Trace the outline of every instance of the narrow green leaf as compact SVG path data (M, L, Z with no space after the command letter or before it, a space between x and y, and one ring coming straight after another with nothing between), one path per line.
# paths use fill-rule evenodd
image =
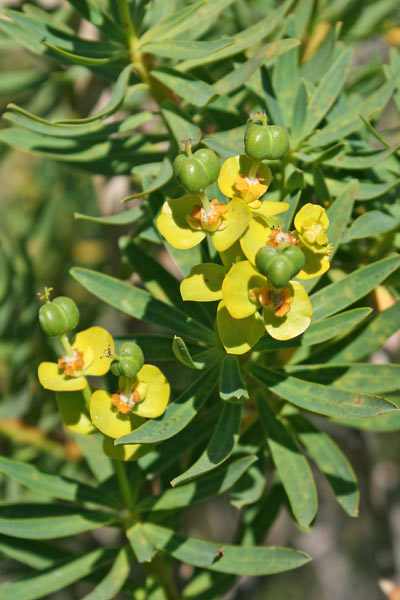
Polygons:
M281 482L277 480L272 485L266 495L264 495L256 505L247 509L243 514L242 522L238 537L244 547L262 543L272 526L275 522L282 508L286 505L287 497Z
M209 432L212 428L217 420L222 409L221 403L216 403L199 413L186 428L173 437L163 442L156 445L155 449L138 460L139 467L143 470L146 479L151 479L155 476L167 470L172 464L176 463L176 458L187 451L188 446L193 449L203 443L209 436Z
M8 72L4 70L2 71L2 75L0 83L0 93L10 95L19 93L42 83L47 79L47 75L43 72L30 68L28 69L22 69L10 71Z
M261 66L268 63L279 56L299 45L300 41L288 38L272 42L263 47L254 54L254 56L244 63L240 63L240 66L223 77L213 84L213 88L217 93L224 94L230 93L245 83L252 74Z
M296 28L296 32L299 38L304 36L306 32L309 21L312 15L314 4L313 0L300 0L296 5L293 12L295 18Z
M309 382L287 375L283 376L276 370L263 367L252 363L246 367L247 372L254 378L274 393L295 405L306 410L329 416L342 418L367 417L392 411L395 407L389 401L378 396L369 395L341 390L322 385Z
M80 124L92 122L98 119L103 119L117 111L121 105L125 96L127 90L132 69L132 64L129 64L121 71L115 83L115 85L109 100L100 112L87 118L79 119L67 119L55 121L56 124L80 123Z
M229 45L234 41L226 37L225 39L209 41L198 41L179 39L172 39L157 41L151 41L144 43L141 47L144 52L169 58L180 59L202 58Z
M179 148L181 147L182 140L192 139L194 145L198 144L201 138L201 132L200 128L193 124L189 116L188 116L171 101L167 100L162 103L161 108L161 112Z
M324 75L320 81L308 105L306 121L304 125L303 135L306 136L313 131L329 110L335 101L344 85L350 68L352 56L352 50L349 47L340 54L333 64Z
M43 570L48 568L59 562L65 561L75 556L69 551L60 549L56 546L45 542L41 542L37 540L33 541L7 536L0 534L0 553L10 558L37 570Z
M162 163L152 163L151 166L153 173L154 177L149 185L145 187L142 191L129 196L123 199L124 203L136 198L142 197L149 194L165 185L171 178L173 174L172 166L168 158L165 158ZM135 174L135 170L133 170L133 174ZM141 165L142 168L145 165Z
M111 459L104 454L103 447L103 435L99 434L84 435L71 433L72 436L79 447L90 469L97 480L101 483L112 477L114 470Z
M129 541L132 549L139 563L147 562L151 562L156 552L155 548L145 535L144 533L142 523L136 522L126 530L126 534Z
M41 43L49 50L53 53L63 58L72 63L81 65L94 67L114 63L121 60L125 63L129 56L128 51L124 50L124 51L112 54L107 57L98 58L98 57L85 56L70 52L62 48L43 40Z
M181 70L189 70L195 67L225 59L226 57L233 56L254 45L261 41L277 28L281 23L283 17L293 3L293 0L287 0L283 4L263 18L257 23L233 36L234 42L228 46L200 59L188 59L181 63L178 68ZM212 6L217 3L214 0L208 4Z
M362 419L351 419L345 420L339 419L335 419L335 423L349 427L364 430L378 432L387 432L400 431L400 410L384 415L379 415L379 416Z
M238 359L236 355L225 355L222 361L220 383L220 397L224 400L229 402L241 404L250 397L249 396L246 386L241 375Z
M336 313L350 305L367 294L389 276L393 272L397 269L400 264L400 256L389 257L366 266L347 276L343 279L335 283L330 284L311 296L311 300L313 307L313 320L317 321Z
M169 489L158 495L146 498L139 503L137 507L139 511L149 511L172 510L185 507L202 502L221 494L231 488L257 459L255 456L247 456L236 460L232 460L225 466L204 477L197 481L191 482L173 489Z
M288 128L292 120L293 106L294 98L293 89L297 87L298 75L299 51L299 47L293 47L287 52L278 57L274 65L272 82L284 122ZM296 38L296 24L294 15L289 15L285 20L285 36L292 38Z
M383 109L391 97L398 83L399 74L398 74L382 86L370 96L344 113L333 119L324 127L313 135L308 142L313 147L325 145L344 137L357 130L364 124L359 115L361 113L370 119L377 116Z
M279 107L275 91L273 88L272 83L268 71L265 66L260 68L262 69L257 70L249 79L246 83L246 87L252 91L257 97L261 105L272 118L273 123L284 128L285 124Z
M216 544L181 535L168 528L157 525L153 523L143 523L142 528L146 536L157 549L172 555L177 559L188 564L200 567L209 567L218 556L220 547Z
M291 141L294 146L297 146L298 142L302 139L302 133L306 118L308 102L307 92L304 80L301 79L298 86L297 91L294 102L293 111L292 121L291 126Z
M338 501L346 512L348 514L353 517L358 517L359 493L357 479L352 467L348 460L334 441L325 433L319 430L311 423L300 415L291 415L286 418L294 429L306 451L315 462L318 467L327 478Z
M340 343L327 358L327 362L333 363L352 362L362 359L383 346L389 337L398 331L400 319L400 301L397 301L393 306L375 316L357 335L353 334L342 340Z
M314 85L323 75L326 70L328 65L330 65L335 44L336 36L336 28L332 27L329 32L324 41L320 44L312 58L300 66L300 75Z
M238 404L225 403L211 439L206 448L197 461L188 469L170 482L172 486L179 485L192 479L200 476L211 471L227 460L232 453L238 441L242 410L242 406Z
M131 566L129 551L128 547L124 547L119 552L111 568L107 574L96 587L93 591L86 595L83 600L113 600L124 585L129 575Z
M141 43L144 44L154 39L161 40L176 36L181 33L192 24L193 13L197 12L201 8L206 4L206 0L198 0L192 4L172 13L148 29L141 37Z
M20 600L34 600L48 595L58 591L75 582L84 578L91 573L109 562L116 554L116 550L104 549L98 549L73 560L60 565L44 573L26 578L10 583L5 583L0 586L0 600L6 600L13 598Z
M371 153L350 155L345 153L323 162L328 166L348 170L365 170L376 166L396 152L396 148L389 148L389 149Z
M214 362L218 356L218 349L214 352L213 348L211 355L207 350L206 353L201 353L193 360L192 356L191 356L187 346L183 340L179 336L174 336L172 346L172 350L175 357L184 365L189 368L198 370L202 370L210 366L210 362Z
M318 199L321 205L327 206L331 203L331 199L329 191L327 186L325 180L323 173L319 165L315 164L313 168L313 175L314 189Z
M135 207L112 215L104 216L93 216L80 213L74 213L74 218L77 220L85 220L103 225L118 226L123 226L132 224L146 216L146 211L144 206L137 206Z
M306 459L301 453L295 442L283 424L276 416L270 408L265 398L259 397L257 401L258 412L272 457L278 473L289 500L290 505L295 518L300 525L304 527L309 526L317 511L318 504L315 483L310 467Z
M116 441L116 445L128 443L150 443L162 441L174 436L187 426L204 404L214 389L219 375L217 367L214 367L201 374L199 378L173 402L169 404L164 414L159 418L149 420L130 434L121 438Z
M300 567L309 562L310 558L304 553L294 550L276 547L247 547L245 552L241 546L225 545L221 546L208 542L184 536L169 529L147 522L144 526L146 535L158 549L172 555L176 559L186 563L224 573L232 573L236 575L243 575L256 576L277 573Z
M21 484L52 497L80 503L92 503L119 509L119 502L113 497L100 492L95 488L77 481L70 480L61 476L44 473L32 465L6 458L0 456L0 471L16 480Z
M0 505L0 533L28 539L47 539L70 536L110 524L115 520L115 515L101 512L73 509L64 506L43 504Z
M250 467L243 476L232 489L230 495L230 504L240 510L244 507L253 504L259 500L263 494L266 484L266 476L263 468L257 464Z
M70 0L70 2L79 13L88 21L118 41L124 43L125 37L122 27L97 5L96 0Z
M299 203L301 195L301 190L296 190L291 194L283 200L289 204L288 210L283 213L278 217L283 231L287 231L291 225Z
M374 183L366 181L361 181L359 184L356 200L365 201L374 199L384 195L391 190L399 186L400 183L400 179L396 180L393 180L387 183ZM344 187L348 185L349 180L344 178L340 180L329 179L327 178L326 180L329 190L332 195L336 196L342 193Z
M264 352L297 347L305 347L321 343L346 332L356 326L362 321L372 312L372 308L356 308L336 315L312 324L302 335L287 341L283 341L275 340L266 336L262 338L254 348L255 351Z
M71 270L71 274L83 287L106 303L123 312L135 318L149 322L194 340L201 340L213 344L216 335L206 327L173 307L154 298L145 291L114 278L88 269L75 267Z
M218 95L211 86L202 81L191 76L165 67L151 70L151 75L172 90L179 96L188 102L196 106L202 107L216 99Z
M358 217L352 224L349 230L348 235L349 241L355 239L361 239L381 234L395 229L399 224L398 220L388 214L378 210L372 210Z
M245 126L241 126L233 129L209 135L208 137L203 138L202 143L224 157L236 156L235 155L244 153L244 136Z
M331 364L327 365L323 364L297 365L286 366L284 371L290 375L294 375L299 378L331 386L338 389L372 394L376 394L399 390L400 372L400 366L392 364L347 363L345 364Z

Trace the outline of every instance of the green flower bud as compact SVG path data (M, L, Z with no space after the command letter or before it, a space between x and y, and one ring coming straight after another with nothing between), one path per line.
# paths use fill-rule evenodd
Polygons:
M220 169L219 160L215 152L209 149L200 149L190 156L183 154L178 155L175 159L173 164L173 168L175 176L182 185L191 193L198 193L203 190L217 179Z
M262 160L267 159L272 160L281 158L287 151L289 147L289 142L287 134L285 130L277 125L269 126L260 122L252 122L246 128L244 140L246 154L255 160Z
M140 347L135 342L126 342L121 347L119 351L118 360L112 363L111 368L112 373L117 376L125 376L131 378L135 378L140 369L143 367L144 361L144 356Z
M51 301L46 303L39 308L39 322L42 329L47 336L60 336L75 328L79 322L79 311L74 301L68 297L60 296Z

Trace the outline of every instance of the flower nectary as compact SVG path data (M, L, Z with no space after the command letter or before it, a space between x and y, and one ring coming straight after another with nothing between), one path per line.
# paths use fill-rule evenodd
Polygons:
M70 376L76 376L78 373L81 374L84 366L83 352L78 349L73 349L73 355L71 356L66 355L58 359L57 363L60 370L63 370L65 375Z
M267 309L273 311L276 317L281 318L287 314L293 301L293 295L289 287L283 288L279 290L265 286L249 290L249 299Z
M202 206L198 205L194 206L190 215L186 215L186 220L190 226L192 228L196 230L204 230L208 232L221 231L226 227L226 222L223 218L223 216L228 210L226 205L222 203L218 203L217 199L211 200L209 209L207 212Z
M268 166L258 161L254 161L246 155L239 155L228 158L223 164L218 179L218 185L222 193L230 198L239 196L254 209L260 207L260 197L265 194L271 181L271 172Z

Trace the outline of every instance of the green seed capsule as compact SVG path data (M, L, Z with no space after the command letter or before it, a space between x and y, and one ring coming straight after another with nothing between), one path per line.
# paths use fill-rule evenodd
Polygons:
M61 296L56 298L52 302L48 302L40 307L39 312L39 322L42 329L47 336L60 336L75 328L79 322L79 311L74 301L67 297Z
M289 147L289 142L287 134L283 128L274 125L270 126L255 122L251 122L246 128L244 140L246 154L255 160L262 160L266 159L273 160L281 158L287 151Z
M292 276L292 270L290 262L282 256L280 256L273 260L269 267L267 277L274 287L281 288L287 286Z
M290 262L292 269L292 273L291 277L293 277L304 267L305 261L305 256L301 249L297 246L292 246L292 245L282 250L282 256L286 258Z
M175 176L182 185L191 193L198 193L203 190L217 179L220 169L219 160L215 152L209 149L200 149L190 156L181 154L176 157L173 164L173 168Z
M117 376L124 376L134 378L143 366L144 362L144 356L140 347L135 342L126 342L121 347L119 351L119 361L112 362L111 369L112 373Z
M265 246L258 251L256 257L256 266L260 273L264 275L264 276L268 276L268 269L271 263L279 256L279 252L275 247L271 246Z

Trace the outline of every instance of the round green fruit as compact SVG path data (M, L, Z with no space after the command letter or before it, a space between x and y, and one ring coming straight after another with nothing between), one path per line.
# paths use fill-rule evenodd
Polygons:
M190 156L181 154L176 157L173 164L173 168L175 176L182 185L191 193L198 193L203 190L217 179L220 167L217 155L211 149L200 149Z
M265 160L263 159L273 160L281 158L287 151L289 147L289 142L287 134L283 128L274 125L270 126L253 122L248 125L245 132L244 142L245 146L245 151L247 155L255 160Z
M68 297L60 296L51 301L46 303L39 308L39 322L41 327L45 334L52 337L55 336L60 336L75 328L79 322L79 311L74 301Z

